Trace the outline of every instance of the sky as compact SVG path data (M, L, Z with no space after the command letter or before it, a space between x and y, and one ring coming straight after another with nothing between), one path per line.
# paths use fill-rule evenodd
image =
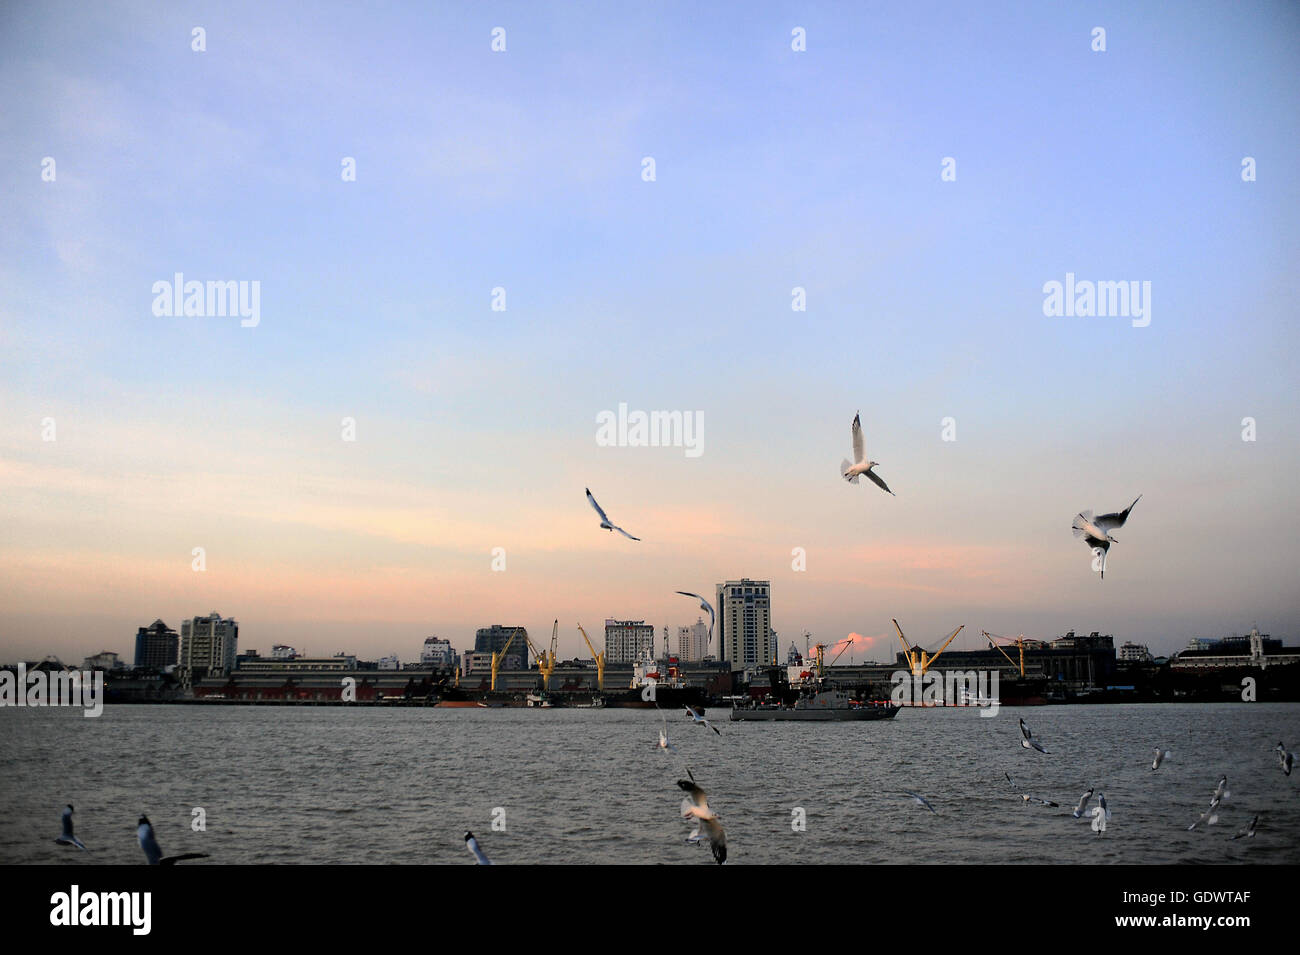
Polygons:
M268 4L53 3L0 5L0 662L132 648L136 627L218 611L241 622L240 647L414 658L429 634L469 648L477 628L500 622L545 638L558 618L561 655L586 654L576 623L597 638L608 616L677 628L698 618L683 590L706 594L727 578L769 579L779 647L855 636L854 659L893 659L892 617L923 646L965 624L956 646L979 646L979 631L1044 638L1094 629L1168 653L1195 637L1260 630L1300 643L1296 267L1300 260L1300 8L1291 3L1081 4L320 4L310 16ZM1081 280L1150 282L1149 325L1121 316L1046 316L1044 286ZM185 279L260 283L256 326L230 315L155 315L155 282ZM698 450L599 443L597 418L620 407L687 414L702 428ZM1117 511L1142 494L1099 579L1069 524L1079 510ZM839 477L856 412L890 494ZM600 530L585 487L640 543Z

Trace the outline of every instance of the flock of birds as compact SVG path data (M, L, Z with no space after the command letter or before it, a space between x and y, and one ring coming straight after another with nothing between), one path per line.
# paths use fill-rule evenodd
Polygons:
M1076 515L1071 525L1075 538L1083 540L1094 557L1094 568L1100 571L1100 576L1103 580L1110 545L1118 542L1111 532L1124 526L1134 506L1141 498L1140 494L1128 507L1121 511L1094 516L1093 510L1085 510ZM880 464L867 456L859 412L852 421L851 436L853 460L843 459L840 466L840 475L851 484L858 484L864 476L885 492L896 496L881 476L874 471ZM585 496L600 518L600 528L612 532L616 531L633 541L642 540L612 522L587 487ZM701 606L708 608L707 600Z
M140 815L137 826L137 841L145 856L147 863L151 865L171 865L182 861L209 857L208 853L186 853L173 856L164 856L155 835L153 827L147 816ZM73 820L74 808L72 804L66 804L61 813L61 835L54 840L57 845L70 846L84 851L88 849L75 834Z

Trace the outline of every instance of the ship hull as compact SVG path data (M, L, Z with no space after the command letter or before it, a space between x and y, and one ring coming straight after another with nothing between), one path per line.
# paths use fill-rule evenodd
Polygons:
M732 711L730 719L734 721L767 722L776 721L869 721L891 719L897 714L899 707L891 705L847 708L767 709L736 709Z

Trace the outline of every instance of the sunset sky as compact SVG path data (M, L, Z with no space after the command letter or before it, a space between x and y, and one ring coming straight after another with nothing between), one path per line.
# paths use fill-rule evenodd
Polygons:
M412 658L431 633L465 649L479 626L520 624L541 637L560 619L561 655L586 654L575 623L597 636L607 616L676 627L696 621L697 605L674 591L708 593L725 578L770 578L778 643L870 637L857 660L893 655L892 616L927 646L957 627L1039 637L1095 629L1163 651L1251 627L1300 643L1300 433L1296 408L1300 238L1300 6L973 3L961 16L929 5L757 4L704 13L697 5L335 4L303 16L246 4L3 4L0 27L0 661L132 650L136 627L218 611L241 622L240 647ZM1045 317L1043 285L1072 273L1084 280L1151 282L1151 325L1119 317ZM188 279L260 282L260 318L155 316L153 284L180 271ZM703 449L598 446L597 416L620 405L701 415ZM1142 494L1100 581L1069 525L1078 510L1120 510ZM856 411L892 496L838 477ZM600 531L583 487L641 543ZM792 288L806 288L807 311L792 311ZM1106 28L1106 52L1091 50L1093 27ZM940 180L943 157L956 159L956 181ZM793 28L806 29L807 52L791 50ZM1242 157L1256 160L1257 181L1242 181ZM341 179L343 157L356 158L356 182ZM495 26L506 29L506 52L490 49ZM206 51L191 50L193 27L206 30Z

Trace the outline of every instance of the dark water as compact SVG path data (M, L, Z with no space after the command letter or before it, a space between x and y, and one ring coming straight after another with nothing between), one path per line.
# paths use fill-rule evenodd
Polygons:
M676 784L688 763L727 827L731 863L1300 863L1300 770L1285 778L1271 749L1280 740L1300 749L1300 704L1067 706L1004 710L995 718L981 718L976 709L905 710L893 721L849 724L729 723L718 709L721 737L669 714L669 737L679 754L656 751L658 716L651 711L116 706L95 720L61 709L0 709L0 863L142 863L133 832L138 814L150 815L165 853L205 850L217 863L472 863L461 834L472 827L495 863L712 863L707 848L687 845ZM1089 785L1105 792L1114 816L1100 837L1067 813ZM1230 792L1217 827L1186 832L1208 803L1220 772L1228 775ZM75 803L77 832L91 853L55 846L60 807ZM1006 771L1029 793L1062 803L1061 810L1024 805L1002 777ZM1021 749L1017 724L1024 715L1051 755ZM905 788L924 794L940 813L936 816L891 793ZM1259 813L1259 836L1230 842L1229 836ZM1174 753L1156 773L1148 768L1156 744ZM190 831L192 808L206 809L207 831ZM791 831L794 807L806 810L807 830ZM504 808L506 831L492 831L493 808Z

